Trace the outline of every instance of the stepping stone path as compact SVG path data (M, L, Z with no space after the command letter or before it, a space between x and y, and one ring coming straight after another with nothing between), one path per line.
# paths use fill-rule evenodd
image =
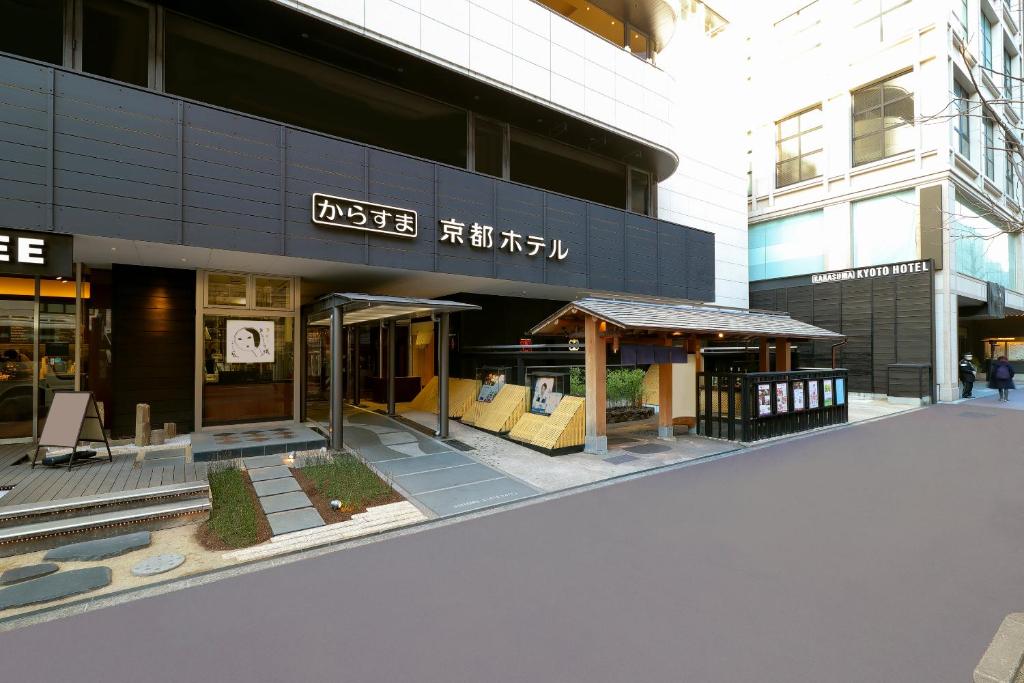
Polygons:
M43 560L64 561L91 561L104 559L121 555L140 548L148 547L151 542L151 533L147 530L108 538L86 541L63 546L51 550L44 555Z
M146 577L155 575L170 571L178 567L184 563L185 558L182 554L170 553L150 557L136 564L131 570L132 575L139 577Z
M7 570L0 575L0 585L9 585L32 579L38 578L56 572L59 568L57 564L51 563L42 563L40 564L28 565Z
M283 455L269 455L242 459L256 492L259 502L266 515L274 536L324 525L324 521L292 475L290 469L283 465Z
M26 581L0 589L0 610L21 607L38 603L52 601L105 587L111 583L111 569L107 567L92 567L54 573L47 576Z

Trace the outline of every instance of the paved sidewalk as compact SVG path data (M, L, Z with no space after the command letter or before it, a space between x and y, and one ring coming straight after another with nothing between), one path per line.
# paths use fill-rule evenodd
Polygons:
M443 517L510 502L535 495L539 492L536 488L482 463L442 441L428 436L384 415L346 405L344 436L345 443L408 499L437 516Z
M276 454L241 459L253 484L259 502L267 518L274 536L303 530L324 525L323 519L317 511L292 474L284 454Z

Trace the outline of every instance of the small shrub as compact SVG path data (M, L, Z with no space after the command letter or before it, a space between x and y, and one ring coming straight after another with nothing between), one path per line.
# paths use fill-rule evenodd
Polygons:
M586 389L585 378L585 370L581 367L571 367L569 371L569 395L579 397L584 397Z
M607 373L606 394L608 403L616 407L638 407L642 405L644 388L644 371L638 368L622 368L612 370Z

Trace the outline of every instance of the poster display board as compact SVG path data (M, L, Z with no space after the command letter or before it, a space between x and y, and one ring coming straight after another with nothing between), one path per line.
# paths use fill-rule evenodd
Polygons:
M534 386L530 409L531 413L550 416L558 405L562 398L562 394L555 391L555 377L551 376L540 376L535 379Z
M495 397L506 382L506 376L503 370L492 369L484 371L481 380L481 386L477 398L478 401L488 403L492 402Z
M805 382L801 380L792 382L793 392L793 412L799 412L805 410Z
M835 381L835 401L836 405L845 405L846 401L845 379L841 378L837 378Z
M757 394L758 416L767 416L772 414L772 393L770 384L765 383L757 385Z
M819 383L815 380L813 380L808 383L808 409L815 409L819 408Z
M788 382L775 383L775 392L776 412L780 414L789 413L789 405Z
M833 404L833 379L826 379L822 381L823 388L822 391L823 402L822 403L823 407L831 407Z
M274 321L260 320L247 320L227 319L226 324L226 362L239 364L244 363L274 363L275 342L274 335Z

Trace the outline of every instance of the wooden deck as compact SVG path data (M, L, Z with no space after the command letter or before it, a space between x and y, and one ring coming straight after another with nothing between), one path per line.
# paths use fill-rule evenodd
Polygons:
M14 487L0 498L0 507L21 504L55 500L180 483L206 480L208 463L186 463L177 458L164 464L156 462L136 466L134 453L115 455L112 463L104 459L92 464L78 465L69 471L66 467L54 468L38 466L33 470L28 463L12 465L33 448L28 443L0 445L0 488Z

